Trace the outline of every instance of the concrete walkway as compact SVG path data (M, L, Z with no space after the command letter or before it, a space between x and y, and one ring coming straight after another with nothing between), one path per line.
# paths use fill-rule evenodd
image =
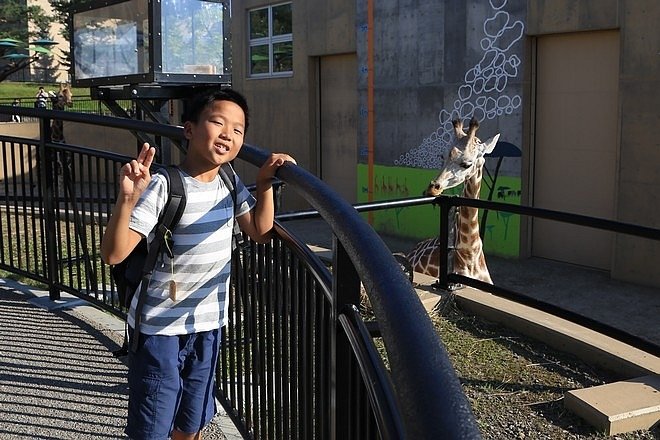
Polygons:
M122 439L127 413L127 368L124 359L115 358L111 352L119 347L123 339L123 321L88 304L84 301L64 293L61 301L51 302L46 291L34 289L11 280L1 279L0 284L0 437L13 440L38 439L48 440L63 439L81 440ZM228 417L219 415L204 432L204 438L211 440L237 440L241 438Z

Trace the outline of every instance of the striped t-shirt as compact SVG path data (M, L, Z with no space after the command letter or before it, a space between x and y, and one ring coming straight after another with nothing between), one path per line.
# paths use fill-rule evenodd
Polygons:
M144 334L173 335L188 334L216 329L224 325L228 304L226 293L229 287L233 225L233 202L230 192L219 176L209 183L201 182L179 170L183 176L187 199L185 210L173 233L173 262L165 252L157 258L156 266L148 287L142 311L140 330ZM148 236L148 241L153 240L153 232L167 199L168 191L166 177L156 173L132 212L129 227L144 236ZM238 208L236 212L237 217L243 215L253 208L256 201L237 176L236 187ZM138 295L136 293L131 303L128 316L128 324L133 327ZM176 282L176 300L170 299L170 280Z

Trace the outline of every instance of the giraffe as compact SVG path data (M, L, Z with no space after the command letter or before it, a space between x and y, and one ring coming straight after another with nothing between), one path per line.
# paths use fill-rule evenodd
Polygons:
M73 95L69 84L60 83L58 93L49 92L53 110L65 111L67 107L71 107L73 103ZM65 178L64 174L69 175L71 168L71 153L64 151L57 151L56 156L57 169L56 169L58 186L58 192L64 191L64 185L71 182ZM56 143L66 143L63 130L63 121L58 119L52 119L51 124L51 142Z
M72 99L73 97L70 85L68 84L60 83L58 93L49 92L53 110L58 110L62 111L66 109L66 107L71 107L73 103ZM58 143L65 143L63 128L63 121L59 120L53 119L51 125L51 141Z
M479 199L485 154L492 152L499 138L498 134L482 143L475 135L479 126L478 120L471 118L467 134L463 130L462 120L453 120L455 141L443 152L444 163L437 177L431 181L423 195L438 196L445 190L464 183L462 197ZM452 272L492 284L491 278L486 263L479 231L478 208L460 206L456 215L455 228L450 227L450 248L452 242L456 244L450 253L449 263L454 265ZM419 242L406 256L416 272L424 273L437 278L440 272L439 262L440 242L439 236Z

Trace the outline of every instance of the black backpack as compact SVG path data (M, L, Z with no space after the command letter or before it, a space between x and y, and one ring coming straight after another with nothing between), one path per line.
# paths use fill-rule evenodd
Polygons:
M129 308L134 295L138 292L138 301L136 307L134 336L130 348L134 353L137 348L141 315L146 291L158 257L164 250L172 258L171 233L178 223L185 209L186 203L186 195L184 182L176 167L168 166L158 171L165 176L168 183L168 198L155 230L155 235L150 245L147 247L147 239L143 238L129 255L122 262L111 267L111 274L116 284L119 300L122 306ZM237 202L235 173L229 164L224 164L220 169L219 173L223 181L228 188L232 198L234 214L232 249L243 242L243 237L235 217ZM123 346L112 354L116 356L125 356L128 352L128 339L126 330ZM139 293L137 288L143 280L141 287Z

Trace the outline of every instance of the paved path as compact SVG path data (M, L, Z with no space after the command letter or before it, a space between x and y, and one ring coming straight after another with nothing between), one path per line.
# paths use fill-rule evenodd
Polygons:
M122 321L71 296L63 295L63 299L54 303L48 299L47 292L32 289L10 280L0 280L0 439L40 439L46 440L65 439L123 439L127 404L126 364L111 354L122 342L123 328ZM209 440L240 439L227 417L217 417L204 433L204 438Z

